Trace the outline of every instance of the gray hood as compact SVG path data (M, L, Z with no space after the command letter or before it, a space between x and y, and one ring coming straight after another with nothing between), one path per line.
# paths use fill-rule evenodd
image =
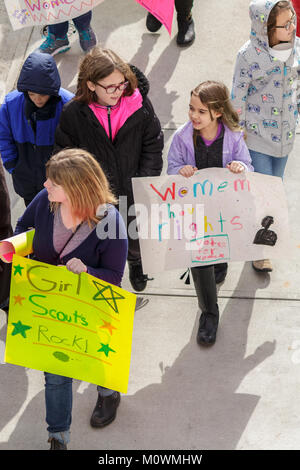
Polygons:
M269 44L267 30L267 25L270 12L272 9L280 0L273 1L269 0L251 0L249 8L249 13L251 22L251 26L250 41L252 42L253 46L261 49L265 49L269 53ZM293 46L295 42L296 31L295 29L292 45ZM295 12L291 3L291 8L294 13Z
M291 51L286 59L280 59L269 46L267 34L267 24L271 10L279 2L268 0L251 0L250 5L250 15L252 26L250 38L239 51L235 67L232 92L232 104L239 114L241 125L247 129L247 144L249 149L268 155L276 157L285 157L292 151L300 101L298 74L300 70L300 59L299 38L294 37Z

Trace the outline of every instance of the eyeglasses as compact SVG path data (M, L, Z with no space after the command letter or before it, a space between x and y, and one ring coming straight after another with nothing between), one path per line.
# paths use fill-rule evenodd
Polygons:
M291 19L292 20L290 20L283 26L275 26L275 28L282 28L286 29L287 32L293 24L294 26L295 24L296 17L294 14Z
M128 83L130 82L127 81L123 82L118 85L110 85L106 87L100 84L101 83L97 83L95 84L101 87L105 90L107 94L112 94L116 92L118 90L122 91L125 90L128 85Z

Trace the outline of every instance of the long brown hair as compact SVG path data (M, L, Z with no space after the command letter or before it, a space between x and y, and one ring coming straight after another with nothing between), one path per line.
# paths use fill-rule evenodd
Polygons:
M228 89L223 83L211 80L200 83L193 91L192 89L191 95L198 97L203 104L208 108L210 115L211 119L213 119L211 111L213 110L214 112L221 113L221 117L217 119L220 120L232 131L238 132L243 130L239 124L239 115L234 109L231 103Z
M282 1L277 2L270 12L268 19L267 26L268 38L269 42L269 46L271 47L275 46L273 38L276 31L276 23L278 14L285 10L286 10L290 9L293 14L293 8L290 2L286 0L282 0Z
M106 177L101 167L94 157L87 151L80 149L64 149L51 157L46 166L46 175L52 182L62 187L70 203L72 215L75 220L77 218L83 221L87 221L90 226L92 221L97 223L100 219L96 216L96 212L99 205L108 203L116 205L117 201L111 191ZM57 210L59 203L51 202L50 206L53 211Z
M97 97L95 93L88 88L87 82L89 81L95 84L100 80L105 78L117 70L124 75L125 80L129 82L127 87L124 91L124 96L131 96L138 85L136 76L132 71L129 65L122 60L116 53L109 49L104 49L100 46L96 46L88 52L80 63L77 85L77 89L74 100L89 104L97 101Z

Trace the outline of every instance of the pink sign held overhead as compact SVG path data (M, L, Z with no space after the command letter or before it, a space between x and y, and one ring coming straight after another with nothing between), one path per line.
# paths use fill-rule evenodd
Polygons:
M174 0L135 0L145 8L163 24L166 28L169 34L171 35L172 26L174 10Z

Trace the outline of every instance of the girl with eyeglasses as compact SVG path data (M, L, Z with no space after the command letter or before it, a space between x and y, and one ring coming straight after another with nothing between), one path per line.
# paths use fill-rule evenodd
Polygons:
M250 10L251 28L250 39L238 52L233 80L232 95L233 106L239 114L240 124L247 130L247 143L255 171L263 174L277 176L283 178L284 172L288 157L293 148L298 111L297 88L299 65L299 39L295 37L296 23L296 16L292 4L288 1L254 0L250 2ZM266 272L272 271L272 266L269 259L253 261L252 265L255 270Z
M160 124L148 96L149 82L142 72L135 67L126 63L111 50L97 46L85 55L80 65L76 94L70 105L64 108L56 133L55 142L55 152L67 147L73 147L83 148L93 154L103 169L116 197L125 196L128 210L134 203L131 179L134 177L159 176L162 169L163 136ZM136 230L136 218L131 212L127 217L127 227L130 227L128 256L129 276L133 289L138 292L144 290L149 279L147 275L143 273L139 242Z

